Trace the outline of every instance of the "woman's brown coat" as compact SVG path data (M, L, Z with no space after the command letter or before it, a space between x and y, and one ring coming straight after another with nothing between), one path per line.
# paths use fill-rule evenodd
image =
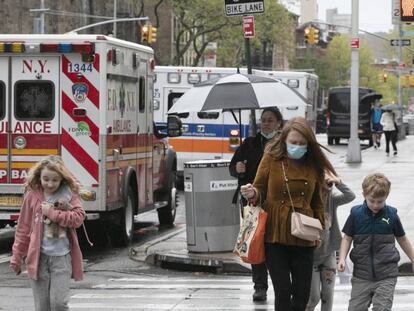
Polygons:
M278 160L267 153L265 153L260 163L253 185L259 192L258 202L263 201L262 207L268 214L265 239L267 243L277 243L285 245L304 246L315 246L316 242L311 242L299 239L291 235L290 217L292 210L290 201L283 175L282 164L282 160ZM284 160L285 169L295 210L303 214L319 219L324 227L324 206L320 191L320 183L318 182L316 172L304 164L288 160Z

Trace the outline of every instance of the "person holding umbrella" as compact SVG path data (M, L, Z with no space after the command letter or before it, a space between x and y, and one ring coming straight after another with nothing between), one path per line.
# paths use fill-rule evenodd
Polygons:
M264 149L266 144L277 135L283 124L283 118L281 113L277 107L269 107L264 109L263 110L261 115L260 132L254 137L250 137L246 138L236 151L231 160L229 168L230 174L234 177L238 178L239 187L244 184L253 182L261 159L263 155ZM253 301L265 301L267 298L267 293L268 285L267 281L268 277L267 270L265 263L260 264L252 264L252 278L254 285ZM239 192L239 188L238 188L233 199L233 203L237 203L237 195ZM244 206L247 204L247 200L242 197L241 200L241 205Z
M292 210L291 201L296 211L318 219L324 227L324 205L321 190L324 185L324 172L329 171L336 175L335 170L321 149L311 128L304 117L296 117L289 120L284 126L280 135L266 146L264 154L258 168L254 183L241 186L241 194L247 199L263 202L262 206L268 214L265 237L266 265L268 269L273 283L275 299L275 310L284 310L305 311L310 293L313 265L313 251L320 241L308 241L292 236L290 221ZM291 196L290 201L289 189Z
M389 156L390 150L390 141L392 144L393 149L394 153L394 157L398 153L396 144L397 140L398 130L395 120L395 115L393 111L387 107L383 107L384 111L381 117L380 123L382 125L386 141L386 149L385 151L387 156Z

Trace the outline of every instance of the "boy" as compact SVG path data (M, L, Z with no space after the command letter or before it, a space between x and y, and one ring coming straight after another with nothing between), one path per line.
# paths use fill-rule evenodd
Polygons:
M338 271L343 271L345 267L345 259L349 251L352 241L355 245L351 252L350 257L354 264L351 297L349 303L348 310L357 311L367 311L372 302L373 310L392 310L393 297L398 275L398 264L400 257L395 245L395 238L414 266L414 252L410 242L407 238L395 208L385 204L389 193L391 184L384 174L375 173L365 177L362 186L365 200L363 204L352 208L349 216L344 226L338 265Z

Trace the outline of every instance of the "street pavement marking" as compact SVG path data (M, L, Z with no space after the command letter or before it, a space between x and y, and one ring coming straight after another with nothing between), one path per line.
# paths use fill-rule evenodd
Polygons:
M156 276L142 276L144 277L118 278L110 278L104 283L88 289L76 289L70 300L70 309L77 310L166 310L183 311L192 310L196 311L207 310L223 311L228 310L274 310L273 289L269 278L268 301L260 304L252 302L253 284L250 277L243 276L215 277L178 277ZM412 310L412 302L414 294L414 277L399 277L392 311L403 311ZM334 311L344 311L348 309L348 304L351 288L351 284L340 284L338 278L335 286ZM319 305L314 311L320 311Z
M11 254L7 254L5 255L0 255L0 264L3 263L10 262L11 258Z

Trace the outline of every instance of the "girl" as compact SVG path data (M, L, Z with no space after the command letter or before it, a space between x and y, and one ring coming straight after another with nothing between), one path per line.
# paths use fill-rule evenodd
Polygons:
M22 260L25 259L26 267L33 293L36 311L47 311L68 310L69 290L70 278L73 277L77 281L83 279L82 257L75 229L82 224L85 216L78 194L79 186L72 175L68 170L59 156L48 156L33 166L29 172L25 187L24 199L19 218L12 250L13 254L11 259L10 266L17 274L21 273ZM46 235L48 229L44 222L47 218L51 221L56 223L67 230L65 235L56 238ZM70 209L65 211L54 209L54 203L66 201L70 204Z
M335 283L336 261L335 253L339 248L342 239L337 217L337 210L338 206L348 203L355 199L355 195L349 187L342 182L340 178L327 170L325 173L325 187L324 191L326 196L325 203L325 229L321 235L321 245L314 252L313 274L310 295L306 311L313 311L321 300L321 311L333 311L333 306L334 289ZM334 186L339 191L332 191Z
M268 213L265 236L266 265L273 283L275 298L275 310L292 311L304 311L308 302L311 284L313 261L313 251L318 241L307 241L294 237L291 233L290 219L292 210L291 201L289 197L289 189L295 209L299 212L318 219L324 225L324 203L320 191L324 183L324 170L336 172L322 151L311 128L303 117L297 117L289 120L283 128L279 138L268 143L261 161L253 184L241 185L241 193L245 198L263 203L264 210ZM286 173L287 181L283 178ZM285 182L289 183L289 188Z

